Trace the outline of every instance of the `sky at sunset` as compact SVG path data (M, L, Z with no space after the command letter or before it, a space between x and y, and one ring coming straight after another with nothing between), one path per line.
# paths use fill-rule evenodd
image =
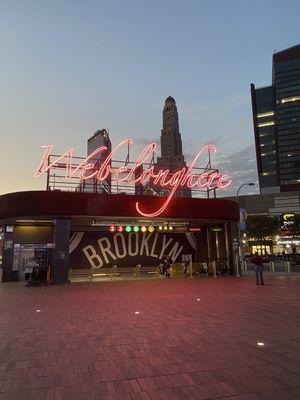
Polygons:
M108 128L114 145L128 137L135 139L135 155L149 142L159 141L162 124L162 110L165 98L170 95L176 99L184 153L188 162L203 144L211 143L217 146L218 152L214 160L216 167L232 176L233 184L227 195L234 194L241 183L257 181L253 134L250 85L263 86L271 84L272 56L274 50L279 51L300 43L300 0L279 1L187 0L86 1L66 0L16 1L0 1L0 167L1 171L0 194L24 190L45 188L45 178L32 178L42 155L41 144L54 144L56 153L61 153L74 146L77 155L86 155L86 141L97 129ZM251 193L248 187L242 193Z

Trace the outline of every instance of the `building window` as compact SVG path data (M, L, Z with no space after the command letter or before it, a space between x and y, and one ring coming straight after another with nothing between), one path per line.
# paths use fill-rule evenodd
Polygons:
M260 255L266 255L271 254L271 251L270 246L260 245L252 245L252 254L255 254L256 252Z

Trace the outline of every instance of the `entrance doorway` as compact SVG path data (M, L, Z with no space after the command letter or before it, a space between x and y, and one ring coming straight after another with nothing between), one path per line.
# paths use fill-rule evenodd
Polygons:
M252 248L252 254L255 254L256 252L260 255L270 255L271 253L271 247L268 245L253 245Z
M34 261L37 263L40 268L47 268L48 262L48 256L47 245L43 244L15 244L14 247L13 263L12 270L18 272L18 280L23 281L25 280L25 270L28 264Z

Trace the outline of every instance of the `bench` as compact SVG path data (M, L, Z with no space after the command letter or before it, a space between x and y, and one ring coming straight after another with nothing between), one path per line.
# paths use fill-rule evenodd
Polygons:
M108 277L108 280L113 280L117 277L116 276L117 265L113 265L111 268L107 268L91 269L90 276L90 281L93 281L94 277Z
M70 268L69 275L69 280L72 282L74 279L78 279L83 280L84 277L86 281L90 280L90 270L88 269L74 269Z
M125 275L126 276L130 276L134 279L139 278L140 276L140 270L141 266L142 265L138 264L134 267L116 267L116 269L115 274L121 277Z
M184 268L183 263L172 263L170 269L170 273L172 278L182 278L184 275Z
M143 268L141 264L138 264L134 267L119 267L118 268L116 264L109 268L103 268L95 269L97 268L83 269L70 269L70 280L75 282L77 278L81 280L92 281L96 278L106 277L110 280L114 280L118 277L122 278L126 276L135 279L139 279L143 273L143 275L152 275L155 277L159 277L161 270L161 265L157 266L144 266Z
M147 266L141 267L140 272L144 274L151 274L155 276L155 277L159 277L160 274L162 270L162 266L160 265L158 266Z
M107 268L95 269L91 268L87 269L70 269L70 281L93 281L94 278L99 277L106 277L110 280L114 279L116 274L115 272L117 267L115 264L113 267Z

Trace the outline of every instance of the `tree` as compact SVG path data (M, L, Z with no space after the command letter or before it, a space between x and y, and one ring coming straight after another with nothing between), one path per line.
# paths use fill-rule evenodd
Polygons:
M274 235L278 234L278 222L277 218L272 217L262 215L264 216L248 216L246 223L246 232L248 236L254 239L260 240L264 240L268 237L274 236Z

